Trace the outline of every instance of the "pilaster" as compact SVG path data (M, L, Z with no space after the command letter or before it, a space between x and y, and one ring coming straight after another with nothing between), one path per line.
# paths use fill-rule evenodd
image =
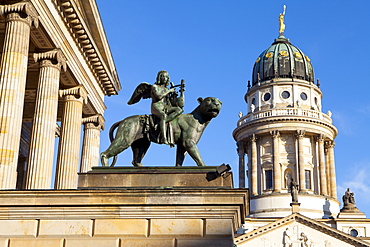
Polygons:
M82 155L81 162L80 173L85 173L91 170L91 167L99 165L100 131L104 128L104 119L102 115L96 115L81 119L84 126L84 136L82 150Z
M300 191L304 191L306 190L305 185L305 178L304 159L303 140L305 133L305 131L303 130L297 130L296 135L296 137L298 141L298 160L299 178L299 185Z
M35 114L34 114L28 161L28 167L26 185L26 189L50 189L51 187L55 137L55 127L57 115L58 98L58 94L61 66L66 71L66 59L59 49L42 53L37 53L33 54L35 62L39 62L40 70L35 106Z
M59 142L58 158L57 163L55 185L55 189L75 189L77 186L77 177L79 158L80 140L82 117L82 110L83 104L87 99L87 92L81 85L76 87L59 91L59 95L63 98L65 104L62 119L61 134Z
M270 131L270 133L272 135L273 141L273 166L274 186L274 192L280 192L281 190L281 172L280 161L279 142L280 132L276 130Z
M10 5L0 5L0 15L4 15L6 24L3 51L1 58L0 69L0 175L0 189L15 189L17 173L16 172L20 139L25 90L30 34L32 22L37 28L38 24L38 19L36 11L29 1Z

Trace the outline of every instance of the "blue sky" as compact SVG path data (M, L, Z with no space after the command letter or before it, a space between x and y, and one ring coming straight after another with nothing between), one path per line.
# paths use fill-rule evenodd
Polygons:
M357 204L360 210L370 215L370 180L368 176L370 168L370 102L369 98L370 84L370 0L348 1L335 1L327 0L297 1L263 0L257 1L235 0L121 0L117 1L97 0L98 5L122 86L119 96L106 97L106 129L102 134L101 151L109 145L108 130L113 123L131 115L150 113L150 100L143 100L137 104L130 106L126 104L137 85L143 81L154 83L158 70L167 70L176 85L185 78L186 88L185 94L186 100L184 110L190 113L197 105L196 98L210 96L219 98L224 103L220 115L210 123L198 145L202 156L207 165L231 164L234 175L234 182L237 186L238 160L235 141L231 135L236 126L239 112L247 113L247 106L244 100L248 82L251 78L253 64L260 53L269 47L278 34L278 16L282 11L282 5L287 5L285 21L286 28L285 35L291 42L309 56L314 67L316 79L320 79L323 96L323 112L331 111L334 125L338 128L339 133L336 139L335 154L337 173L338 197L342 196L348 186L354 191ZM175 159L175 149L153 143L142 163L149 166L173 166ZM129 166L131 161L131 150L127 150L118 157L118 165ZM192 166L196 165L191 158L187 157L183 165Z

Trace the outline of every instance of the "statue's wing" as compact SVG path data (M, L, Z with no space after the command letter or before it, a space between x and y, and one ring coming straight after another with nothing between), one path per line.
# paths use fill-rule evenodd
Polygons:
M151 86L149 83L143 82L137 86L130 99L127 103L130 105L134 104L138 102L143 98L143 99L150 98L151 96Z

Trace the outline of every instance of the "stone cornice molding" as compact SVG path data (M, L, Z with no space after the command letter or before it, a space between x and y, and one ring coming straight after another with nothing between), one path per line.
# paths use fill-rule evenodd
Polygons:
M62 68L65 72L67 68L66 62L66 58L60 49L55 49L53 50L41 53L35 53L33 54L33 58L36 63L39 62L41 62L43 60L54 60L58 62L58 66Z
M9 5L0 5L0 14L1 16L4 15L11 13L24 13L28 16L31 25L33 24L37 29L39 24L38 14L36 10L30 2L19 2L21 3L17 3Z
M290 122L301 122L306 123L304 122L317 124L325 127L333 132L334 138L338 132L337 128L331 124L329 124L321 120L317 119L302 118L296 117L288 117L290 116L285 117L281 116L281 117L266 118L254 120L240 125L235 129L234 130L232 135L236 138L239 135L246 129L248 129L254 126L264 123L283 122L281 123Z
M87 104L87 98L88 94L85 88L81 85L71 88L62 90L59 90L59 97L61 98L65 96L72 95L76 97L76 96L82 98L83 103L86 104Z
M62 17L70 31L71 34L76 38L77 42L86 58L90 64L90 67L94 73L96 78L100 83L105 92L108 96L113 95L117 95L119 90L121 89L118 79L116 75L112 75L112 73L117 73L114 71L109 71L108 67L103 60L101 55L97 49L93 39L90 33L86 27L86 25L82 18L80 17L74 2L70 0L54 0L55 5L59 8Z
M87 117L82 119L82 124L86 124L90 123L97 127L98 128L102 128L100 129L104 130L104 126L105 120L101 114L97 114L97 115Z

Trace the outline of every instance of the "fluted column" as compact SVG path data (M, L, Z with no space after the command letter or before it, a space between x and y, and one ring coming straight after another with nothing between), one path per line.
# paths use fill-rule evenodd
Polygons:
M327 188L327 181L326 172L325 161L324 142L325 137L324 135L320 135L318 136L317 137L318 147L319 163L319 167L320 189L321 195L328 195Z
M274 130L269 133L272 135L273 141L273 165L274 185L274 192L280 192L281 190L281 175L280 160L279 143L279 139L280 135L279 131L275 130Z
M80 172L85 173L91 170L91 167L99 165L99 160L100 154L99 156L100 140L100 132L104 127L104 118L100 115L96 115L81 119L84 126L84 136L82 150L82 154Z
M77 175L79 162L80 140L82 117L82 109L84 101L87 99L87 95L86 90L81 86L59 91L60 97L63 97L64 103L64 108L61 125L61 134L59 142L59 146L55 184L55 189L75 189L77 185Z
M257 142L256 144L257 139L256 135L253 134L250 138L251 148L251 167L252 171L251 172L252 176L251 177L252 183L251 194L254 195L258 195L258 191L257 174Z
M300 191L304 191L306 190L305 185L305 178L304 155L303 144L303 140L305 133L305 131L303 130L299 130L296 132L296 136L298 140L298 157L299 181L299 185Z
M337 198L336 181L336 171L335 167L334 150L335 142L333 141L328 141L327 143L328 153L330 162L329 165L330 183L331 195L333 198Z
M326 174L327 188L327 192L329 196L332 196L331 193L330 175L330 158L326 144L325 145L325 151L324 149L326 160L325 158L326 166Z
M58 93L61 67L65 68L66 60L60 50L55 50L43 53L35 53L34 58L35 62L39 62L40 69L38 85L36 96L35 109L32 128L28 161L26 185L26 189L50 189L51 187L55 137L55 126L57 117Z
M9 5L0 5L0 15L5 16L6 27L3 50L0 66L0 189L15 189L17 173L16 172L20 139L24 101L27 67L29 46L30 34L30 29L33 22L37 28L38 22L36 11L30 3L25 2Z
M245 153L246 143L242 141L238 141L240 142L237 142L237 148L239 159L239 188L245 188L245 178L246 174L245 163Z

